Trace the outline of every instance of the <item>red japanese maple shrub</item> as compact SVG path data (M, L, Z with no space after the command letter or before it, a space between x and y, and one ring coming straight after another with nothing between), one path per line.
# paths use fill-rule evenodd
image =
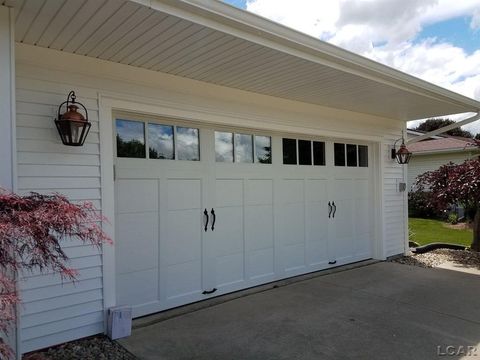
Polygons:
M441 167L437 170L431 171L419 176L417 180L417 184L421 190L429 191L431 195L430 198L432 205L439 209L445 209L450 205L460 204L465 210L467 215L473 222L473 241L471 246L471 250L480 251L480 159L474 159L468 160L461 164L456 164L450 163Z
M92 204L88 202L77 204L73 204L65 197L59 194L43 195L35 193L23 196L0 190L0 331L3 335L0 339L0 358L8 358L13 356L12 350L7 344L5 337L15 318L15 309L20 300L15 285L15 279L19 271L31 271L38 270L42 272L50 271L60 274L63 279L74 281L77 275L76 271L68 266L68 258L61 246L61 240L76 239L84 243L99 247L104 243L112 243L111 239L104 233L99 224L104 218L100 216Z

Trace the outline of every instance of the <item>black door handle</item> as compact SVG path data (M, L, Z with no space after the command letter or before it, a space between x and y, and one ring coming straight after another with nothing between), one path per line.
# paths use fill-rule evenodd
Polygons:
M328 264L332 265L337 263L336 259L335 261L330 261Z
M328 214L328 218L331 218L332 208L332 206L330 202L328 202L328 207L329 211Z
M334 201L333 203L332 201L332 205L334 209L333 212L333 218L335 218L335 216L337 208Z
M214 288L210 290L206 290L201 293L205 295L211 294L217 291L217 290L218 289Z
M205 232L208 230L209 217L207 209L204 210L204 215L206 218L206 220L204 228Z
M212 223L211 230L214 231L214 228L216 220L216 215L214 210L212 207L211 214L213 218Z

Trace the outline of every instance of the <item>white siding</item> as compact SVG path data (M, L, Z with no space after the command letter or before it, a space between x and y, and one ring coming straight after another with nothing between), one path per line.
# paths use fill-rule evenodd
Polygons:
M409 191L415 182L417 176L422 174L428 171L436 170L441 166L451 162L458 164L463 162L468 159L472 158L475 154L469 151L463 151L465 152L446 153L434 154L430 154L426 155L418 154L413 155L408 165L408 182L407 184ZM478 156L478 153L475 155Z
M383 175L384 181L384 206L383 210L384 222L385 256L387 257L399 254L405 252L406 239L408 235L407 230L406 222L407 193L398 191L397 183L400 181L404 183L406 174L404 166L400 165L390 157L390 149L393 144L401 135L401 128L396 132L391 132L385 137L384 144L384 150L381 152L384 157L384 171Z
M66 93L63 88L47 83L34 82L30 77L18 75L17 80L17 118L18 192L23 193L34 191L41 193L61 192L74 201L92 201L98 209L101 205L98 118L98 102L96 97L89 98L88 93L82 92L82 101L87 107L93 125L85 147L81 148L67 147L62 145L53 121L58 105L65 100ZM64 244L65 251L71 259L71 265L81 272L77 283L65 282L56 274L26 274L20 284L23 303L20 322L23 352L103 331L102 272L101 254L100 250L71 241Z
M380 258L404 252L405 238L405 195L396 191L396 181L404 177L403 168L387 157L389 147L400 135L404 124L397 121L254 94L95 59L26 45L17 45L18 181L22 192L33 191L46 192L59 191L74 200L90 200L98 207L109 205L102 203L101 175L99 119L99 100L104 94L134 102L147 114L152 106L164 108L163 115L222 125L233 125L279 132L302 133L342 138L375 138L382 146L379 162L385 165L379 170L383 180L376 184L376 192L383 205L378 211L379 219L383 219L377 241L383 243L382 249L376 256ZM81 277L75 285L65 284L54 274L42 275L36 274L28 275L22 285L23 306L21 320L23 351L28 351L103 331L103 311L107 285L107 275L102 278L103 255L97 250L75 243L67 243L66 247L74 268L80 269ZM86 105L93 125L85 147L77 148L63 146L54 127L53 119L60 104L71 89L75 90L79 101ZM113 166L113 159L102 159L102 163Z

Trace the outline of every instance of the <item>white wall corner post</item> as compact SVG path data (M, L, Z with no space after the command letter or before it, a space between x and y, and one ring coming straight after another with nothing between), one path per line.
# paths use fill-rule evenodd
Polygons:
M15 116L16 112L15 101L15 68L14 9L0 5L0 187L10 191L16 191L16 147ZM15 327L8 335L7 341L15 352L17 359L21 359L20 342L20 337L17 330L18 329L19 313L17 308L17 322Z
M14 51L14 37L13 33L14 29L13 9L0 5L0 103L0 187L10 190L15 190L15 111L15 74Z

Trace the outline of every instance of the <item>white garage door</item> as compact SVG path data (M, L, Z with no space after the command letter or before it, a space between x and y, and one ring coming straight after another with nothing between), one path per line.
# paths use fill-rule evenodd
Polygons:
M117 144L115 189L116 193L116 276L117 304L129 304L133 306L135 317L283 278L369 258L372 254L372 222L371 218L372 168L368 163L371 147L357 142L324 140L305 137L295 138L243 130L238 132L198 127L190 124L180 124L166 120L144 120L118 118L115 123Z

